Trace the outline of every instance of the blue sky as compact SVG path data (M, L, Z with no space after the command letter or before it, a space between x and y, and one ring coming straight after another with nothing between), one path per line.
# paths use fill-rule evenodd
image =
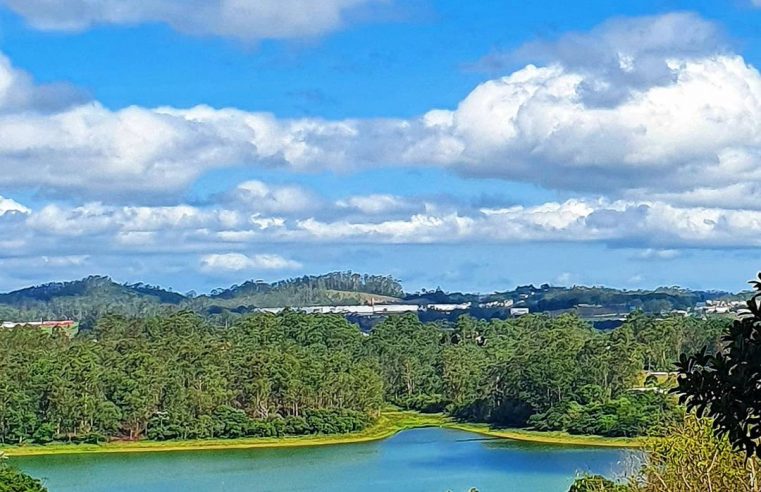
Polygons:
M706 1L467 2L422 0L221 1L0 0L0 290L97 273L123 281L145 281L184 290L206 290L252 278L271 279L341 270L394 274L411 290L423 287L488 292L526 283L601 284L635 289L666 285L739 290L758 269L761 243L761 33L761 7L752 0Z

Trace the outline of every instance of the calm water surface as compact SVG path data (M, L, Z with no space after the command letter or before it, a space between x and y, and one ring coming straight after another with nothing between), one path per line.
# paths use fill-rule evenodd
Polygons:
M407 431L386 440L368 443L307 448L273 449L31 457L13 459L14 463L36 477L43 477L51 492L92 492L99 491L140 492L293 491L346 491L385 492L394 491L427 492L464 491L475 486L482 492L499 491L522 492L566 492L578 471L616 475L621 471L627 456L627 451L599 448L557 447L487 439L465 432L432 428Z

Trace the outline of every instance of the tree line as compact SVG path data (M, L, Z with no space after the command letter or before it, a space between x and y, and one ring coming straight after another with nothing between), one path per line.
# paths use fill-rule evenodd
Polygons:
M671 371L680 353L692 351L704 346L716 347L721 332L731 321L723 318L702 319L674 316L662 318L634 312L620 328L605 332L595 330L573 314L556 317L533 315L511 320L480 321L464 316L451 327L434 324L422 324L415 316L391 317L376 328L367 340L368 352L381 362L386 400L400 406L425 411L444 411L457 418L506 426L530 426L540 430L564 430L572 433L626 436L661 433L682 416L683 410L656 382L644 380L643 369Z
M228 326L214 324L189 311L137 318L105 316L72 340L58 333L49 335L26 326L0 331L0 442L7 444L60 441L96 442L112 438L155 440L342 433L358 431L373 423L386 404L425 411L443 411L464 420L616 436L658 433L681 415L671 397L658 391L631 391L641 384L643 368L668 370L681 352L716 343L716 335L725 323L722 319L663 318L633 314L621 328L608 332L596 331L578 317L533 315L513 320L481 321L463 316L455 324L423 323L414 315L389 317L366 336L340 315L310 315L292 311L242 316Z

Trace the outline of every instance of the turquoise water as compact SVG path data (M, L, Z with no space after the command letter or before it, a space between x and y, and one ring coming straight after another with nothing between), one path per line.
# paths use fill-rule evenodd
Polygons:
M305 448L56 456L17 458L12 462L36 477L43 477L51 492L75 491L80 492L110 491L127 492L304 491L425 492L465 491L476 486L481 492L498 491L523 492L566 492L578 471L614 475L621 471L627 452L614 449L559 447L486 439L471 433L433 428L406 431L386 440L368 443Z

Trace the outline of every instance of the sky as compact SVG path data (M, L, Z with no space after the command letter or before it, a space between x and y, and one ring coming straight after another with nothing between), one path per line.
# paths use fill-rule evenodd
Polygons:
M271 280L341 270L394 275L410 291L430 287L484 293L530 283L602 285L633 289L675 285L703 289L742 290L761 266L761 0L598 0L554 2L415 0L0 0L0 291L101 273L121 282L145 282L197 293L253 279Z

